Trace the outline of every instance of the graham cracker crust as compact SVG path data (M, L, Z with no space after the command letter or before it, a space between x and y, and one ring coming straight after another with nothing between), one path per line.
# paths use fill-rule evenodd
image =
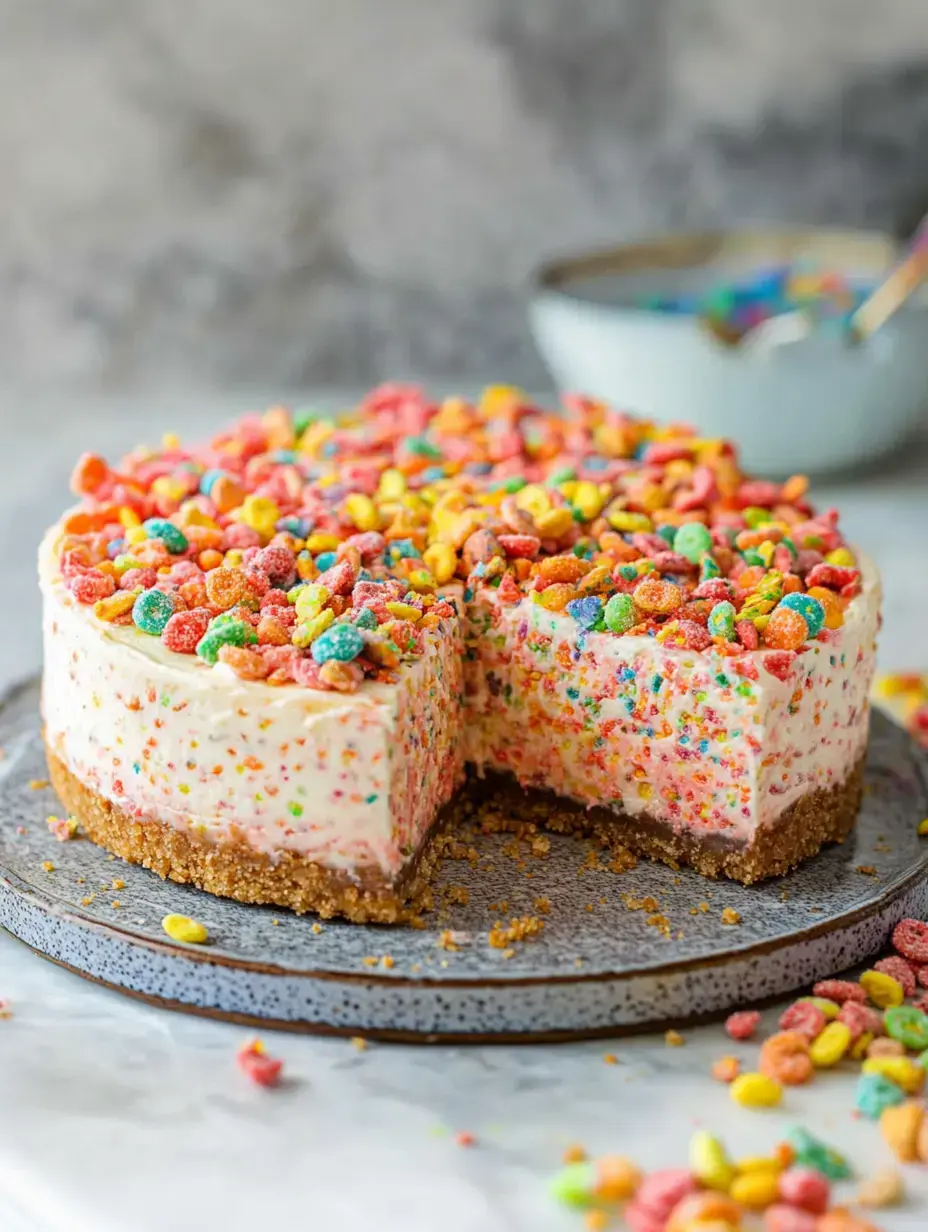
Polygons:
M467 811L469 803L491 799L506 829L507 818L556 832L600 839L603 843L678 867L685 864L710 879L723 876L747 885L788 872L830 842L843 842L854 827L861 799L865 755L860 758L843 784L807 793L744 844L720 834L677 832L669 823L645 816L633 817L601 807L589 809L545 791L525 789L506 777L471 778L436 824L419 853L392 884L379 869L360 870L356 877L321 865L295 853L282 852L274 859L253 849L242 837L219 842L159 821L135 819L79 781L46 743L50 780L67 811L78 818L86 835L94 842L131 863L140 864L166 878L246 903L277 905L301 913L312 911L324 918L339 916L357 922L410 923L433 904L429 882L440 864L455 816Z
M493 775L483 780L483 792L493 799L495 806L558 833L597 837L606 845L620 844L635 854L669 864L673 867L689 866L707 878L724 877L748 885L786 873L817 853L827 842L843 843L855 825L863 791L864 753L841 785L809 791L774 820L758 829L748 844L728 837L724 833L676 831L670 823L644 815L632 816L600 806L589 809L543 790L523 788L505 776Z
M361 870L357 877L318 864L295 853L282 852L275 859L256 851L243 839L218 842L157 820L133 818L83 784L45 742L50 781L69 814L77 817L85 834L94 842L131 863L147 867L165 879L192 884L213 894L247 903L283 906L301 914L311 911L324 918L341 917L357 922L410 923L431 904L430 878L441 857L441 843L428 842L393 885L377 869Z

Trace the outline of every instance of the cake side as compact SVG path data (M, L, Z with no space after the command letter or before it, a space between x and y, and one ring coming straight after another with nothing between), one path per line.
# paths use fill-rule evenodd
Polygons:
M865 748L868 722L867 689L872 672L881 593L876 571L862 561L863 587L847 608L844 624L793 654L760 651L723 654L716 647L699 654L663 644L648 636L611 637L608 633L583 630L570 617L525 601L509 608L498 603L493 591L484 590L475 598L466 628L469 648L466 690L468 759L481 771L508 771L523 787L543 787L590 807L601 806L699 835L747 843L758 828L772 822L806 792L840 786L851 776Z
M43 716L48 747L75 779L126 817L160 824L209 843L228 844L276 860L283 852L363 880L392 883L417 851L429 826L462 779L462 760L456 749L461 686L455 620L426 642L421 656L399 667L396 684L370 682L351 695L281 687L239 679L226 665L173 654L156 638L140 638L133 629L100 620L69 593L57 569L54 547L60 533L53 527L43 544L39 561L44 610Z

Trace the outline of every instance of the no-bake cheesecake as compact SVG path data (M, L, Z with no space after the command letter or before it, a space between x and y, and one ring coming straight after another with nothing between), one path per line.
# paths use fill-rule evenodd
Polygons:
M843 540L836 511L814 513L801 476L778 484L744 477L732 445L634 418L588 399L570 399L557 415L542 411L517 390L494 386L475 404L456 398L434 403L415 387L377 389L350 415L332 419L278 409L245 418L204 446L187 447L172 436L113 467L95 454L80 459L72 483L79 502L47 533L39 555L45 630L43 717L53 785L90 838L121 856L221 895L360 919L396 920L429 873L436 822L467 781L493 774L509 791L549 793L557 826L608 826L632 850L749 882L784 872L853 827L859 803L880 599L876 571Z

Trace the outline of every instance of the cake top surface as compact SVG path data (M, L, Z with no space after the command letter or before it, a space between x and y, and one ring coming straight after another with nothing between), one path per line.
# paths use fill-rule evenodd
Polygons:
M168 434L159 447L138 449L113 468L100 456L85 453L75 466L71 487L81 502L59 523L55 547L62 583L99 621L132 627L140 638L157 637L170 652L225 664L243 679L353 693L366 678L391 683L402 660L420 656L428 638L446 635L458 603L480 590L505 607L528 601L577 624L578 635L647 636L670 648L722 656L764 651L767 667L779 675L808 641L829 637L862 584L855 556L842 537L836 511L814 512L803 475L777 483L745 477L730 442L700 438L686 425L658 425L582 397L566 397L559 413L545 412L515 388L491 386L475 404L456 397L433 402L418 387L396 384L376 388L352 411L334 418L277 407L242 419L204 445L187 446Z

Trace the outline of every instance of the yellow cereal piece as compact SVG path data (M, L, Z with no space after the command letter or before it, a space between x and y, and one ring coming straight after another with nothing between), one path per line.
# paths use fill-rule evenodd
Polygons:
M423 560L438 585L443 585L450 581L455 573L457 565L457 557L453 548L448 543L436 543L427 548L423 554Z
M777 1172L770 1170L762 1170L737 1176L733 1181L728 1191L730 1197L735 1201L752 1210L762 1210L777 1201L779 1192L779 1177Z
M223 562L224 566L228 568L237 569L241 568L244 554L242 549L233 548L226 551L224 555Z
M154 479L151 485L151 493L156 496L172 502L179 502L187 495L187 489L183 482L167 474Z
M849 548L845 547L840 547L829 552L825 556L825 562L829 564L837 566L855 568L857 563L856 558Z
M605 516L611 528L621 533L640 532L649 532L653 530L653 523L651 518L645 514L616 509L617 510L607 510Z
M311 619L297 625L292 634L291 643L301 648L306 648L335 621L335 615L331 608L325 608Z
M928 836L928 819L924 819L918 823L917 832L920 837Z
M410 572L406 578L409 588L417 593L424 594L428 594L434 592L437 587L437 581L429 571L425 569L415 569Z
M557 539L566 534L574 525L574 519L571 510L566 507L558 507L535 517L535 526L538 533L542 538L552 538Z
M525 392L517 387L499 384L487 386L481 395L478 406L482 416L491 419L500 413L528 402L529 400Z
M297 592L294 605L298 617L301 622L306 622L313 619L320 613L331 596L330 590L322 584L311 582Z
M782 1098L782 1086L778 1081L763 1074L755 1072L747 1072L738 1077L729 1085L730 1098L739 1106L751 1108L773 1107L779 1104Z
M904 1000L904 990L902 984L889 975L873 970L868 970L861 975L859 982L872 1002L881 1009L897 1006L902 1004Z
M719 1139L704 1131L696 1131L689 1140L689 1163L693 1175L707 1188L727 1192L735 1176L735 1170L727 1155L723 1144Z
M218 530L218 524L191 501L186 501L181 504L178 513L182 524L186 526L198 526Z
M784 1165L783 1161L774 1157L760 1156L749 1156L736 1161L735 1166L738 1175L757 1173L761 1172L778 1174L783 1171Z
M924 1085L926 1073L924 1068L907 1056L883 1056L869 1058L862 1064L862 1073L878 1074L893 1082L908 1094L917 1094Z
M849 1054L853 1060L862 1060L866 1058L868 1049L874 1038L873 1032L864 1032L853 1044Z
M131 610L137 597L141 592L141 587L130 591L120 591L107 598L96 601L94 605L94 614L100 619L107 622L115 620L119 616Z
M851 1044L852 1036L849 1027L844 1023L836 1020L829 1023L810 1046L809 1055L816 1068L828 1068L838 1063L847 1052Z
M405 475L399 470L395 468L387 468L381 475L378 487L378 496L384 501L396 500L402 497L407 490L407 481Z
M335 423L330 419L328 420L318 420L308 426L300 438L299 445L300 452L313 457L319 456L325 443L331 438L335 431Z
M127 530L141 525L141 520L132 508L127 506L120 506L118 513L120 524Z
M769 568L772 559L777 545L768 539L762 542L755 550L762 560L765 567Z
M169 914L162 918L162 927L165 933L175 941L191 944L204 944L208 938L208 931L205 925L189 917L177 914Z
M344 505L345 511L359 532L375 531L379 528L381 520L377 507L372 499L365 494L356 492L348 495L345 500Z
M125 538L127 546L134 546L147 541L148 537L147 532L142 524L137 526L129 527L126 531Z
M314 555L327 551L334 551L339 545L340 540L337 536L331 533L323 532L312 532L306 540L306 549Z
M419 609L411 605L398 601L390 601L385 604L386 609L395 619L408 621L415 623L421 619L423 614Z
M605 497L598 485L590 481L579 481L575 486L572 494L568 497L574 507L578 509L586 521L591 521L597 517L604 507Z
M280 509L274 501L266 497L249 494L245 498L242 504L233 516L255 531L265 539L269 539L275 534L277 520L281 517Z
M549 493L541 484L527 484L516 493L514 498L516 506L536 519L551 509L551 498Z
M141 562L131 555L125 554L121 554L112 561L114 572L114 576L120 577L130 569L141 567Z
M840 1012L840 1005L830 999L819 997L810 996L799 999L800 1001L814 1005L830 1022L836 1019Z

